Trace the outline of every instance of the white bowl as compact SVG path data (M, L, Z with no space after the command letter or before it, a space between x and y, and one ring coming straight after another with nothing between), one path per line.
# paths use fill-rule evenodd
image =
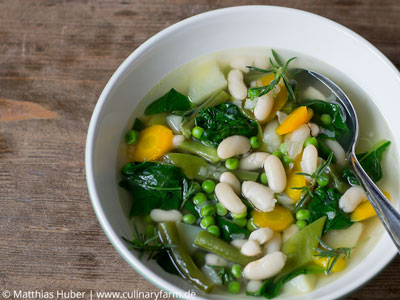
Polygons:
M99 221L110 241L124 259L138 272L154 284L167 291L184 293L192 287L176 276L169 276L153 262L141 261L136 253L130 251L120 237L131 237L131 229L119 201L118 172L118 148L128 121L137 104L153 86L169 73L189 61L205 54L227 49L249 47L266 47L291 49L325 62L344 73L354 81L347 91L351 92L352 87L356 88L355 84L377 104L392 133L393 148L400 142L400 132L394 129L400 128L400 119L398 115L397 97L400 93L400 74L386 57L367 41L352 31L332 21L310 13L293 9L269 6L243 6L212 11L195 16L171 26L152 37L132 53L121 65L106 85L95 108L90 124L87 139L85 160L88 187L93 206ZM308 299L336 299L350 293L368 281L388 264L396 254L396 249L387 234L383 234L379 242L364 259L361 263L332 282L305 295L298 295L289 298L293 300ZM227 299L233 296L208 295L198 294L199 299ZM398 153L392 153L392 158L397 161Z

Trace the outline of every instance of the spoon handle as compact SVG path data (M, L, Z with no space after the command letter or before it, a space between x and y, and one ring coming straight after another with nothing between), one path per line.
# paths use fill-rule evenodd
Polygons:
M353 153L350 158L356 176L366 191L368 198L389 234L396 246L400 253L400 214L392 205L366 173Z

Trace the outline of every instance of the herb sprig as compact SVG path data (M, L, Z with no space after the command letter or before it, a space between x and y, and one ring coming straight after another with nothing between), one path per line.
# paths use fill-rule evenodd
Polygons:
M345 259L350 259L351 253L351 251L355 248L349 248L343 247L337 248L335 249L328 245L324 242L318 237L316 237L318 240L320 244L324 249L318 248L313 249L318 253L313 256L322 258L327 257L328 259L326 267L325 274L328 275L331 273L333 268L337 262L341 255L343 255Z
M296 175L300 175L309 176L311 179L311 185L309 186L297 187L292 187L292 189L297 190L302 190L302 194L300 199L297 203L295 209L296 212L302 208L309 199L311 197L313 197L313 192L315 187L317 183L317 179L329 166L333 158L333 152L331 152L324 164L323 164L317 168L313 174L304 173L300 172L296 172Z
M159 241L157 231L154 227L153 236L147 238L144 234L140 233L135 222L133 222L134 232L131 240L129 240L124 237L121 238L130 245L130 250L134 249L139 251L139 258L142 260L144 253L148 252L148 256L147 260L154 258L157 254L170 248L175 247L175 245L171 244L164 244Z
M289 75L287 70L289 63L297 57L293 57L284 63L279 56L275 50L271 49L272 54L275 62L270 57L269 59L272 69L267 70L251 66L246 66L251 70L262 73L274 73L274 78L268 85L259 87L251 87L249 90L248 95L252 100L256 97L260 97L266 94L272 90L275 98L275 88L279 83L282 78L283 81L289 96L293 101L296 101L296 97L292 87L289 83Z

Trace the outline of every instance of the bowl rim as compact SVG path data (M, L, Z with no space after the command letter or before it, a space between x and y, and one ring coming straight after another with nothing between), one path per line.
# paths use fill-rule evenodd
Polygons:
M228 7L204 12L184 19L165 28L148 39L138 47L126 58L109 79L98 99L92 114L87 133L85 152L85 168L87 185L90 199L97 218L102 228L108 239L119 254L132 268L147 280L157 287L169 293L181 293L185 291L167 281L148 269L141 267L141 263L131 253L122 242L107 219L97 193L93 166L94 144L98 130L98 121L104 106L115 85L121 78L129 68L132 63L143 55L155 44L167 35L184 27L188 24L202 21L207 18L241 10L253 10L266 9L271 10L296 13L307 18L313 18L318 21L327 23L360 42L366 47L390 69L400 83L400 72L387 57L366 39L352 30L334 21L320 15L299 9L286 7L267 5L245 5L241 6ZM323 298L326 299L333 299L346 296L366 284L382 271L395 257L397 253L397 248L393 245L390 249L387 249L388 255L380 261L380 264L375 265L368 274L365 274L344 290L336 292L333 298ZM198 296L196 297L200 299L207 299Z

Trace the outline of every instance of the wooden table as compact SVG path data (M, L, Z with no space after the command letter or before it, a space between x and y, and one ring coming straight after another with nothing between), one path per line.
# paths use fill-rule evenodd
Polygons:
M94 214L87 192L84 170L84 151L87 128L96 101L108 79L124 59L144 41L167 26L190 16L213 9L244 4L271 4L299 8L330 18L358 32L380 49L396 66L400 67L400 0L356 0L334 1L291 0L271 1L210 0L155 0L139 1L119 0L100 1L90 0L60 1L42 0L0 0L0 290L45 291L67 290L82 291L128 291L136 289L142 291L155 291L159 290L139 275L122 260L103 233ZM346 299L400 299L400 259L396 258L382 273Z

